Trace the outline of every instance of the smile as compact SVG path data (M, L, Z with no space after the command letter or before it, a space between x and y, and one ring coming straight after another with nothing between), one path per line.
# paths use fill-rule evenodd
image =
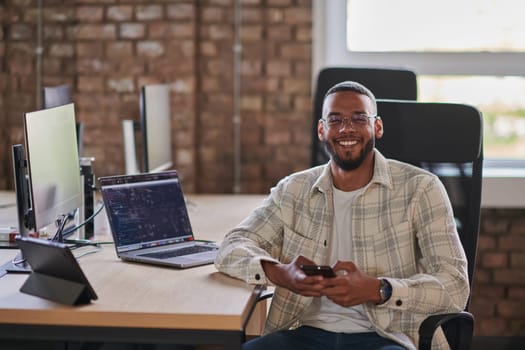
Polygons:
M357 144L358 142L354 140L346 140L344 141L338 141L338 143L339 145L347 147L352 146Z

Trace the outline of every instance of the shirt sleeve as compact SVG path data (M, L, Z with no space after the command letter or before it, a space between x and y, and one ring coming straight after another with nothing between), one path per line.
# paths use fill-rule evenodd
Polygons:
M261 260L265 260L274 262L278 262L277 258L279 257L283 239L283 226L282 222L281 211L278 204L280 195L278 187L271 190L270 196L266 198L261 206L257 208L245 219L236 227L227 234L220 246L217 257L215 261L215 266L219 271L252 284L268 284L270 280L267 280L261 265Z
M451 205L446 190L437 177L430 177L429 181L422 186L408 210L415 230L420 254L418 262L420 272L406 278L394 278L385 276L392 286L392 296L388 301L377 307L391 308L412 313L426 314L456 312L463 310L468 299L469 291L466 257L458 235Z

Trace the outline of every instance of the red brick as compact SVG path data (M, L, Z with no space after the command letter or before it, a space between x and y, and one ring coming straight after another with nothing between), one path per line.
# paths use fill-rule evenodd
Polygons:
M293 0L267 0L268 4L268 5L272 6L276 6L285 7L291 5L292 1Z
M163 43L159 41L155 41L151 40L153 41L142 41L137 43L137 54L141 56L152 57L157 57L163 55L165 51Z
M514 251L511 255L510 262L511 260L511 267L516 268L525 268L525 252L518 252L514 253Z
M108 43L106 46L106 53L107 51L106 57L117 58L121 57L122 58L128 58L132 56L133 52L133 46L132 42L128 41L115 41Z
M116 26L112 24L79 24L76 28L76 33L77 39L82 40L82 39L89 40L108 40L116 38Z
M104 47L103 43L99 42L82 42L76 44L76 49L77 57L81 59L86 58L99 58L103 55L104 51Z
M263 27L259 25L254 25L250 26L246 26L242 28L241 35L241 40L246 41L257 41L263 39Z
M523 337L525 334L525 318L522 317L517 319L513 319L508 322L508 332L507 330L508 335L513 336L518 336Z
M59 43L54 43L49 46L49 53L51 56L60 57L69 57L69 58L73 57L75 53L75 49L73 44L67 43L57 44Z
M493 217L489 216L488 218L483 217L481 221L481 231L487 234L504 234L508 232L509 230L509 225L508 221L504 220L499 219L501 218Z
M498 284L505 284L513 286L525 286L525 270L521 269L506 269L502 270L494 271L494 282Z
M309 80L303 79L299 79L293 78L295 79L286 79L283 83L283 92L293 94L297 93L302 94L309 94L310 92L310 84Z
M522 301L506 301L504 300L497 303L497 313L504 318L510 318L508 319L517 318L523 318L525 315L525 303Z
M508 297L510 299L519 300L523 300L525 303L525 287L511 287L509 288Z
M247 24L262 23L264 18L264 13L262 9L258 8L248 7L246 7L242 9L242 22L243 24Z
M240 97L240 107L243 112L254 112L261 111L263 106L262 96L252 96L254 95L248 96L245 95Z
M145 36L145 25L141 23L124 23L119 25L119 35L121 38L128 39L137 39L144 38Z
M279 95L275 95L273 96L268 96L266 100L265 109L266 110L270 112L274 111L277 112L287 111L291 111L292 108L291 97L286 95L285 96Z
M282 9L272 8L271 8L266 11L266 17L267 21L271 24L279 23L283 23L284 21L284 14Z
M267 34L268 40L289 41L292 37L292 27L288 25L273 25L275 26L268 27L266 28Z
M296 43L291 43L289 44L283 44L280 51L283 59L305 59L311 55L311 48L310 44L304 43L306 44Z
M289 130L286 130L286 128L283 128L279 130L275 130L274 132L266 134L264 140L266 145L274 145L289 144L291 140L291 134Z
M65 37L65 33L63 27L58 25L56 25L46 24L43 29L43 36L44 40L61 40Z
M79 92L89 92L104 91L104 84L103 79L102 77L84 76L79 76L77 84L77 88Z
M308 24L312 21L310 9L306 8L298 8L293 7L285 9L284 14L284 21L289 24Z
M520 235L524 235L525 237L525 218L521 217L519 217L512 220L510 228L510 233L513 234Z
M506 287L502 286L498 286L491 284L485 284L481 285L477 284L475 288L472 289L472 293L473 297L477 300L478 298L482 300L492 298L497 298L500 300L505 297Z
M166 39L175 38L189 38L193 37L194 33L194 26L188 23L171 23L162 22L158 23L153 23L149 25L149 37L156 39L162 38Z
M211 23L224 22L227 17L227 13L232 10L228 8L214 7L209 7L207 8L203 8L201 16L202 16L202 21L205 23Z
M490 318L477 318L475 323L477 331L478 329L477 335L482 334L485 336L502 336L502 334L506 328L506 320L499 318Z
M169 4L167 7L167 15L169 19L184 20L193 20L195 12L195 9L193 4L188 4L182 3L180 4Z
M312 39L312 30L310 26L306 27L305 26L301 26L296 29L295 39L300 42L310 43Z
M163 17L162 7L159 5L146 5L142 6L137 6L135 10L135 13L137 20L142 21L149 21L153 20L160 19Z
M80 6L76 8L76 18L78 21L87 22L98 22L102 21L104 13L104 8L100 6Z
M274 61L268 61L266 67L266 71L268 75L268 76L285 77L289 77L291 74L292 69L291 68L291 63L286 61L281 60L278 60Z
M124 77L126 78L116 78L108 79L107 84L108 89L109 91L122 92L131 92L136 91L136 88L134 84L133 78L129 77Z
M486 268L503 268L508 267L509 259L509 257L507 253L484 253L481 257L481 262L483 267Z
M525 236L511 235L513 236L503 236L499 238L499 249L507 251L514 251L523 252L523 250L525 246Z
M480 268L477 268L474 274L474 286L475 288L477 284L482 283L488 283L492 281L492 275L488 270L484 270Z
M496 238L492 236L481 235L478 239L478 252L489 251L491 251L495 249L496 245Z
M109 20L118 21L130 21L132 18L133 11L133 7L128 5L119 5L115 6L112 6L108 7L106 11L106 15Z
M25 24L15 24L10 27L9 35L9 39L14 40L26 40L30 38L32 33L32 29L29 25Z

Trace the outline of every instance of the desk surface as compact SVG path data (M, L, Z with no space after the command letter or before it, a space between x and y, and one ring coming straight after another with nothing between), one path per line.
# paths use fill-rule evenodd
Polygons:
M113 244L108 244L97 253L85 255L77 260L98 295L98 299L87 305L72 307L59 304L19 292L19 288L28 275L8 274L0 279L0 324L23 324L69 326L134 327L165 329L183 328L188 329L240 330L248 317L257 295L252 286L218 273L212 264L183 270L123 262L118 259ZM241 221L251 210L261 203L263 196L257 195L188 195L188 210L196 238L220 241L226 232ZM107 226L102 222L95 230L95 239L108 240ZM6 261L14 256L15 250L1 249L0 262ZM75 255L81 251L73 250Z

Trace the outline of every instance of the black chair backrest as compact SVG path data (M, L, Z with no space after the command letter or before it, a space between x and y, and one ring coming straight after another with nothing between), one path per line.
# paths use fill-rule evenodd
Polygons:
M459 235L467 256L469 281L472 286L477 246L480 216L483 154L482 149L482 115L475 107L462 104L388 100L378 100L378 115L383 119L384 136L376 141L376 148L387 157L416 165L437 174L444 184L452 204Z
M349 80L359 82L371 90L377 99L417 100L417 79L416 74L412 71L404 69L382 68L335 67L329 67L321 70L318 75L315 91L313 106L314 111L312 129L312 146L311 165L313 166L325 163L328 159L323 146L318 139L317 132L317 124L318 120L322 115L322 106L325 94L332 86L340 82Z
M49 108L60 106L73 102L71 95L70 87L67 83L63 85L44 87L42 89L42 108L46 109Z

